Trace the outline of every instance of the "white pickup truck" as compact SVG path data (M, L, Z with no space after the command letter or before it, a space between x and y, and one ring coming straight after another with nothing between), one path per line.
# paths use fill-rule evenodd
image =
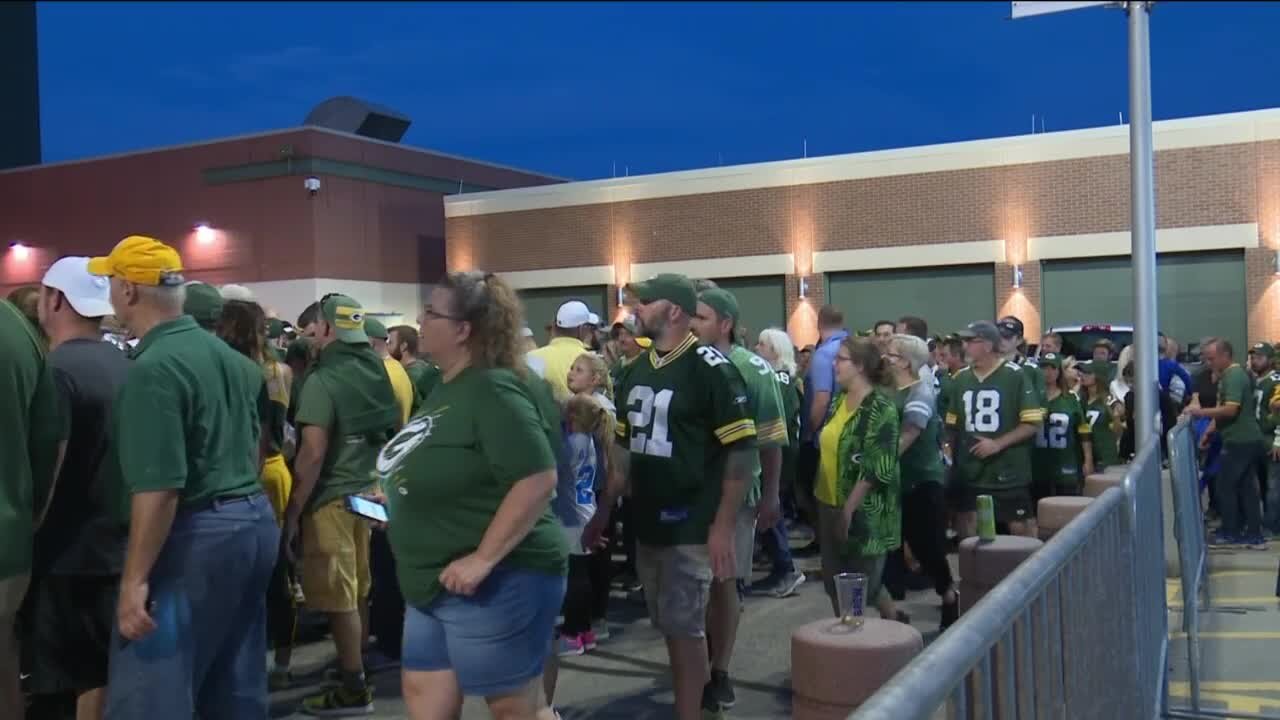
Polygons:
M1090 361L1093 357L1093 346L1101 340L1111 340L1117 354L1112 360L1118 359L1118 353L1133 342L1133 327L1125 325L1087 324L1085 325L1059 326L1050 328L1049 332L1062 336L1062 354L1073 357L1080 361Z

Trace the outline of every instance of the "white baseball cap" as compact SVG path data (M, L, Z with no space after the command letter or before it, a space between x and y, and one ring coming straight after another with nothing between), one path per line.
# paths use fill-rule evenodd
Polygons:
M600 317L596 313L592 312L593 313L589 313L589 325L600 326Z
M529 338L534 336L533 331L528 327L526 326L521 328L521 337Z
M556 324L558 328L571 329L590 324L593 316L586 304L577 300L572 300L560 305L556 315Z
M42 280L44 286L61 291L75 311L80 315L87 318L97 318L115 314L109 298L110 289L108 277L92 275L88 270L89 258L72 256L59 259L48 269Z

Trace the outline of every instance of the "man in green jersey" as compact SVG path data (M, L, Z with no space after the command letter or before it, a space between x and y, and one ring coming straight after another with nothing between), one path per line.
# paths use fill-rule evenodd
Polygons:
M630 286L643 333L654 341L650 351L633 362L617 389L617 440L609 483L598 502L598 511L584 532L583 545L594 546L602 534L612 504L630 478L633 523L637 534L637 564L652 622L666 637L674 678L677 719L694 720L701 717L703 692L708 680L705 634L707 602L713 577L727 579L736 576L734 539L738 514L751 484L756 432L741 377L727 357L713 347L699 347L689 328L698 306L693 284L683 275L665 274Z
M1000 353L1007 361L1012 362L1024 368L1030 376L1041 408L1044 408L1046 391L1044 376L1036 366L1035 362L1023 353L1027 346L1024 336L1024 326L1021 320L1015 316L1010 315L1004 317L997 321L996 326L1000 333L1001 338Z
M738 512L735 543L736 581L724 580L713 583L708 620L711 655L711 681L707 690L708 699L723 709L732 708L737 700L728 673L740 620L740 590L751 580L754 543L757 520L761 526L771 528L780 520L779 482L782 463L782 448L790 441L777 376L767 361L733 341L740 312L736 297L725 289L711 288L701 292L692 324L695 333L704 347L713 347L729 359L745 383L748 408L756 428L758 454L750 460L751 482L745 502Z
M1038 534L1030 489L1032 478L1031 448L1033 439L1044 419L1044 410L1030 373L1022 366L1006 359L1000 352L1001 343L1009 341L994 324L985 321L973 322L958 335L966 339L966 349L971 365L956 376L952 385L945 424L951 436L955 469L954 480L964 491L964 501L956 510L961 513L966 536L973 534L976 521L974 500L978 494L993 496L997 523L1007 524L1010 533L1034 537Z
M411 326L399 325L389 329L387 344L391 357L401 363L408 375L414 387L414 402L410 414L416 414L434 387L440 380L440 369L419 356L419 332Z
M1269 450L1266 462L1262 463L1263 470L1260 479L1264 487L1264 513L1262 523L1264 532L1271 536L1280 535L1280 453L1274 445L1277 426L1280 422L1280 416L1271 406L1271 401L1280 385L1280 370L1275 369L1275 348L1269 343L1258 343L1251 348L1249 355L1251 369L1255 377L1255 409L1264 441Z
M1220 467L1217 479L1218 503L1223 522L1221 527L1210 541L1210 545L1227 546L1243 544L1252 549L1266 549L1266 542L1261 533L1261 511L1255 469L1265 451L1262 434L1257 418L1253 383L1246 371L1235 361L1231 344L1224 339L1214 338L1202 344L1201 349L1205 362L1219 377L1217 407L1205 408L1194 402L1185 412L1191 417L1209 417L1222 440Z

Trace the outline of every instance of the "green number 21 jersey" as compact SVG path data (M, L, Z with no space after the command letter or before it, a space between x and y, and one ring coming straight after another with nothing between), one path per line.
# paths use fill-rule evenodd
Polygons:
M981 379L971 366L956 374L949 388L950 394L947 404L946 426L957 435L954 453L957 480L979 490L1001 490L1030 485L1032 479L1031 440L1009 447L996 455L983 459L971 454L971 448L979 439L1000 437L1014 430L1022 423L1040 425L1045 416L1031 374L1018 364L1006 361Z
M652 350L633 361L615 391L617 402L617 442L630 452L631 503L638 541L650 545L704 544L719 503L725 465L730 447L753 445L757 433L743 379L733 363L714 347L700 347L692 334L682 344L662 357Z

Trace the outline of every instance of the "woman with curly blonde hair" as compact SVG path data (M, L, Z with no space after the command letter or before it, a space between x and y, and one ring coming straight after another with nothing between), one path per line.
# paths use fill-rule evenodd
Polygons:
M450 273L432 291L420 318L420 346L441 369L441 380L415 416L381 452L376 466L389 515L388 531L406 604L402 659L402 690L412 718L459 717L464 695L485 697L495 718L551 717L540 696L539 683L551 647L555 621L565 593L567 549L562 530L550 509L561 448L559 413L543 380L527 370L520 347L523 313L517 295L507 283L491 273Z

